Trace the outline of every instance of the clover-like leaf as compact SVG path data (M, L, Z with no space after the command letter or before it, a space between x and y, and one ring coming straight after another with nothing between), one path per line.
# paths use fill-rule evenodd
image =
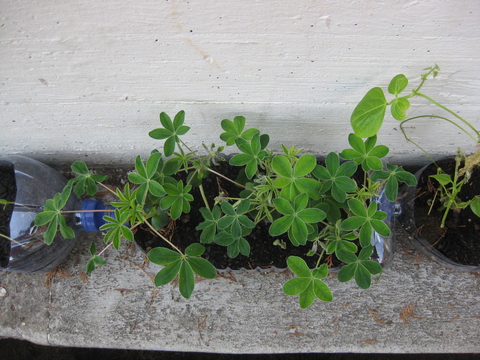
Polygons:
M233 121L226 119L222 120L221 125L222 128L225 132L220 135L220 139L226 142L226 146L230 146L235 143L236 139L241 138L247 140L251 140L254 134L259 133L259 129L251 128L244 131L246 120L243 116L236 116Z
M108 177L96 174L91 174L86 164L82 161L76 161L72 164L71 168L77 175L74 179L70 180L71 184L74 185L74 192L77 196L81 196L86 193L91 196L95 195L97 191L97 183L105 180Z
M100 256L96 254L96 247L94 242L91 242L91 244L89 250L91 258L90 259L87 263L86 268L86 272L89 276L93 270L95 270L96 266L98 265L102 265L106 264L106 260L104 259Z
M230 160L230 165L237 166L245 166L245 173L248 179L251 179L258 169L258 165L268 156L268 152L262 148L260 132L256 132L252 137L250 141L245 139L241 137L236 138L235 143L239 149L242 153L233 156Z
M218 221L221 216L221 211L219 206L215 205L212 210L205 208L201 208L200 211L203 216L205 220L196 227L197 230L203 230L200 236L200 243L209 243L213 241L217 232L217 227Z
M290 202L283 198L277 198L273 200L276 210L283 216L275 220L269 228L269 232L271 236L278 236L288 231L289 238L294 246L307 244L306 243L309 232L308 224L321 222L326 216L326 214L323 210L316 208L307 208L308 201L308 197L306 193L303 193L295 197L294 201Z
M101 231L108 230L104 238L105 243L112 241L114 248L118 250L120 246L122 238L126 238L129 241L133 241L134 237L132 232L128 225L130 220L128 212L124 211L122 213L119 209L115 209L114 213L114 217L104 216L105 223L100 228Z
M44 241L48 246L52 243L58 231L59 231L64 238L74 238L75 234L72 228L68 226L64 217L62 211L70 197L72 189L72 184L68 183L64 188L62 192L54 195L53 199L48 199L44 206L43 212L37 214L35 218L35 226L42 226L48 224L47 228L44 234Z
M199 257L205 250L204 245L195 243L188 246L185 250L185 256L179 253L170 249L160 247L151 249L147 255L150 261L156 264L162 265L166 265L163 269L158 272L155 277L155 285L159 286L167 284L174 280L178 275L178 284L181 295L188 299L191 295L194 289L195 283L195 273L203 277L210 279L216 277L216 269L211 263L204 259Z
M163 112L160 115L160 121L163 128L153 129L155 130L150 131L149 136L155 139L165 139L164 146L164 153L166 157L170 156L174 153L176 144L180 141L179 136L185 134L189 131L190 127L184 125L185 112L182 110L177 113L175 117L173 122L167 114Z
M351 133L348 138L349 143L352 148L343 150L340 154L341 157L347 160L354 160L357 164L361 164L364 171L367 172L371 170L380 170L383 166L381 159L387 155L389 151L388 147L381 145L375 146L377 139L376 135L365 140L365 142L355 134Z
M135 164L136 173L131 173L127 176L132 183L139 185L136 191L136 199L139 204L144 204L149 193L157 197L163 196L165 193L163 186L153 179L156 176L158 167L161 159L161 153L152 153L146 163L144 164L138 155L136 159Z
M312 172L317 179L324 180L321 191L326 193L329 189L334 200L340 203L344 203L347 197L347 193L355 192L357 189L357 184L351 177L357 169L357 164L353 161L348 161L340 165L340 160L338 154L332 152L327 155L325 162L327 166L318 165Z
M349 231L360 229L359 236L360 243L362 247L367 247L370 243L374 229L380 236L390 236L390 228L382 221L387 215L385 212L377 210L377 203L373 200L366 209L365 205L359 200L354 198L347 201L350 210L354 215L344 220L341 225L342 229Z
M273 185L278 188L282 189L280 193L281 197L291 201L300 193L306 193L311 198L316 200L320 198L320 194L321 184L313 178L305 177L313 171L317 164L315 156L309 154L305 154L298 159L293 166L288 156L284 155L275 156L272 161L271 165L273 170L277 175Z
M193 201L193 196L189 193L192 187L191 185L184 186L183 182L179 180L176 185L170 184L164 184L164 189L167 195L161 199L159 206L164 210L169 209L172 219L178 219L182 213L189 213L191 208L189 201Z
M354 254L350 252L348 258L339 257L340 260L348 264L343 266L338 273L338 280L341 282L346 282L354 278L358 286L363 289L368 289L371 284L371 276L381 273L382 269L381 265L374 261L367 259L371 257L373 250L373 246L369 246L362 249L358 257Z
M298 276L284 283L283 289L284 293L292 296L299 295L300 308L308 308L313 302L318 297L321 301L328 302L332 301L333 295L328 287L321 279L326 277L328 273L327 265L324 264L314 270L310 270L305 262L302 258L295 256L290 256L287 260L287 266Z
M401 166L397 166L389 164L386 164L386 170L380 170L374 171L371 175L371 180L375 182L382 180L386 180L385 190L385 194L388 200L393 202L396 201L398 194L398 189L399 183L404 183L408 186L413 186L417 184L417 180L415 176L409 172L404 170Z
M255 223L251 220L245 214L250 208L250 199L244 199L234 208L230 203L226 202L221 202L221 208L226 215L217 221L217 228L226 230L232 235L233 239L237 239L243 235L242 228L246 228L251 229L255 227Z

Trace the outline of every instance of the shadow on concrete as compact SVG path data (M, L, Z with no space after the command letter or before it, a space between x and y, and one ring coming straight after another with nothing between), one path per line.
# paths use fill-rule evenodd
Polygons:
M135 359L144 360L185 359L212 360L225 360L240 359L259 360L261 359L290 360L388 360L469 360L480 359L480 354L337 354L326 354L322 353L308 354L260 354L238 355L227 354L171 352L138 350L102 349L94 348L52 347L39 345L26 341L11 339L0 339L0 360L85 360L100 359L119 360L131 360Z

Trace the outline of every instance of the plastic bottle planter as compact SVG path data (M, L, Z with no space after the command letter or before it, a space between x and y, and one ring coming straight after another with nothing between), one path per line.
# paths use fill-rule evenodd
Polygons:
M417 219L425 212L418 207L417 202L425 201L423 197L431 198L432 194L424 194L424 191L420 191L420 187L429 180L429 175L436 174L436 168L434 164L429 164L418 171L415 175L418 181L417 188L413 188L403 187L400 193L402 213L400 221L407 232L411 235L415 246L429 258L446 267L461 271L480 271L480 266L474 265L466 265L459 261L455 261L444 255L449 248L457 248L461 246L463 242L460 238L456 238L454 243L443 243L447 240L444 235L449 231L447 221L446 228L442 229L432 237L433 232L427 229L427 225L423 226L425 221ZM472 232L468 239L476 243L476 249L480 252L480 232L478 230ZM474 227L473 221L479 221L473 216L468 216L464 223L457 227L457 230L461 230L471 226ZM459 214L450 211L449 216L462 221ZM438 211L438 205L434 204L430 213L435 213L444 214ZM472 245L468 245L466 251L469 256L473 253L474 249ZM436 163L454 161L452 158L442 160ZM474 179L472 175L471 183L479 183L480 179ZM460 214L464 215L471 210L462 210ZM440 166L444 169L443 165Z
M76 239L65 239L58 233L51 245L46 245L43 240L43 236L46 226L40 227L35 226L34 220L37 213L41 212L46 200L52 198L57 193L62 191L67 181L62 175L44 164L32 159L21 156L10 156L0 157L0 198L16 203L0 209L0 233L13 239L12 241L0 236L0 270L29 273L49 271L54 268L68 255L75 243ZM67 214L67 224L73 228L76 234L81 231L97 231L103 223L103 212L80 212ZM95 200L81 201L72 195L67 203L65 210L104 210L103 204Z

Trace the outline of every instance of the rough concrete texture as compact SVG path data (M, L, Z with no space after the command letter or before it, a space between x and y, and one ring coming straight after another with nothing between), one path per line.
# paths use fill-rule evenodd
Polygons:
M458 272L444 268L421 256L403 234L397 235L400 239L393 264L385 270L381 279L368 290L361 290L352 283L340 284L332 276L327 280L334 294L334 301L328 304L317 301L311 308L303 310L298 307L297 298L284 295L280 286L292 275L286 273L234 272L229 276L219 276L215 279L198 281L191 299L183 299L174 285L155 288L151 278L159 267L147 264L140 250L118 252L110 250L107 265L97 270L88 279L82 274L87 258L87 247L92 238L101 241L97 234L88 234L80 239L77 247L64 263L64 272L58 272L46 286L46 274L27 275L2 272L0 276L0 287L6 290L0 300L0 337L26 339L39 344L86 347L237 353L337 352L374 353L480 353L478 330L480 323L480 278L478 274Z

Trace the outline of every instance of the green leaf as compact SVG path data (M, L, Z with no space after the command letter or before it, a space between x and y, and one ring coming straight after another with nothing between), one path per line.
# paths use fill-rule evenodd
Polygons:
M315 299L315 293L314 289L313 282L311 282L307 289L299 295L299 300L300 306L303 310L303 308L307 308L312 304Z
M90 259L87 263L86 268L86 272L89 276L94 269L95 271L95 263L93 259Z
M106 260L99 256L94 256L92 259L95 264L98 265L104 265L106 264Z
M297 276L302 277L306 277L310 278L311 276L311 271L308 267L306 263L302 258L295 256L289 256L287 259L287 265L293 273L294 272Z
M298 295L304 291L305 291L312 281L312 279L307 277L298 277L291 279L285 283L283 287L283 291L286 295L290 295L293 296Z
M89 250L89 252L92 258L93 257L96 255L96 246L94 242L91 242Z
M58 216L58 221L60 229L60 231L62 235L65 239L70 239L75 237L75 234L72 228L69 227L66 223L66 221L64 217L60 214Z
M313 282L314 292L317 298L318 298L322 301L326 302L330 302L333 300L333 296L330 290L326 284L323 281L316 279Z
M178 261L171 263L158 272L155 277L154 282L156 286L161 286L169 283L173 280L174 280L180 271L181 267L183 263L182 261Z
M338 273L338 280L341 282L347 282L351 280L354 277L357 266L357 264L353 263L352 264L346 265L342 267Z
M273 171L279 175L287 178L291 178L292 176L292 167L290 162L286 156L284 155L278 155L273 158L272 163L272 167Z
M307 175L308 174L316 167L317 163L316 157L314 155L306 154L300 157L295 164L293 173L295 177L302 177Z
M406 112L410 107L410 102L407 98L403 97L399 97L399 98L394 99L391 104L391 111L392 115L395 119L400 121L405 119L406 117Z
M200 276L201 276L208 279L212 279L216 277L217 273L217 271L213 265L208 261L202 258L198 257L189 257L188 260L187 260L194 272Z
M165 139L172 135L172 131L165 129L158 128L160 129L155 129L149 132L149 136L153 138L153 139L157 139L160 140Z
M289 229L292 224L294 220L294 216L283 216L283 217L276 219L272 224L269 229L269 234L272 236L276 236L280 235L284 233Z
M317 223L321 221L326 217L326 213L323 211L317 208L309 208L302 210L298 213L298 217L303 221L306 223Z
M359 264L356 269L355 274L355 281L359 287L363 289L367 289L370 287L371 283L371 275L369 271L361 264Z
M182 261L180 270L179 275L179 279L178 283L180 292L184 298L189 299L194 289L195 283L195 278L193 270L190 264L186 261Z
M185 255L190 256L200 256L204 253L205 249L206 248L202 245L198 243L194 243L190 245L185 249Z
M349 251L344 248L341 248L336 251L336 255L339 260L343 262L348 264L355 263L357 260L358 259L356 255L353 253Z
M476 196L472 202L470 204L470 208L475 215L479 217L480 217L480 196Z
M38 226L42 226L48 223L53 220L56 216L56 213L52 211L48 211L46 212L38 213L35 218L35 225Z
M49 224L44 234L44 242L48 245L50 245L53 241L55 237L57 231L58 223L57 217L55 217Z
M83 175L89 175L89 171L87 165L82 161L75 161L71 166L71 168L75 173Z
M217 244L224 246L228 246L232 244L235 240L229 232L225 231L221 231L215 236L214 241Z
M397 95L401 93L407 86L408 84L408 80L405 75L402 74L398 74L393 78L389 84L388 88L388 92L393 95Z
M243 154L237 154L232 157L229 162L230 165L237 166L243 166L247 164L251 161L252 158L250 154L245 154L241 153Z
M378 263L374 261L370 260L365 260L360 263L373 275L381 273L383 271L382 266Z
M158 265L167 265L180 260L183 256L179 253L170 249L162 247L157 247L150 250L147 254L148 260Z
M382 124L384 119L387 104L383 89L376 87L367 92L367 93L353 111L350 122L353 129L356 135L362 138L370 137L376 135Z
M451 183L453 183L450 175L444 174L439 174L437 175L431 175L430 177L434 178L436 180L442 185L447 185Z
M162 125L164 128L173 132L174 131L174 127L172 121L168 115L164 112L161 112L160 115L160 121Z
M312 276L316 279L321 279L327 277L328 273L328 268L327 264L322 264L320 267L316 268L312 271Z
M276 198L272 200L274 201L273 202L277 211L282 214L285 215L292 214L294 213L294 209L289 201L283 198Z

